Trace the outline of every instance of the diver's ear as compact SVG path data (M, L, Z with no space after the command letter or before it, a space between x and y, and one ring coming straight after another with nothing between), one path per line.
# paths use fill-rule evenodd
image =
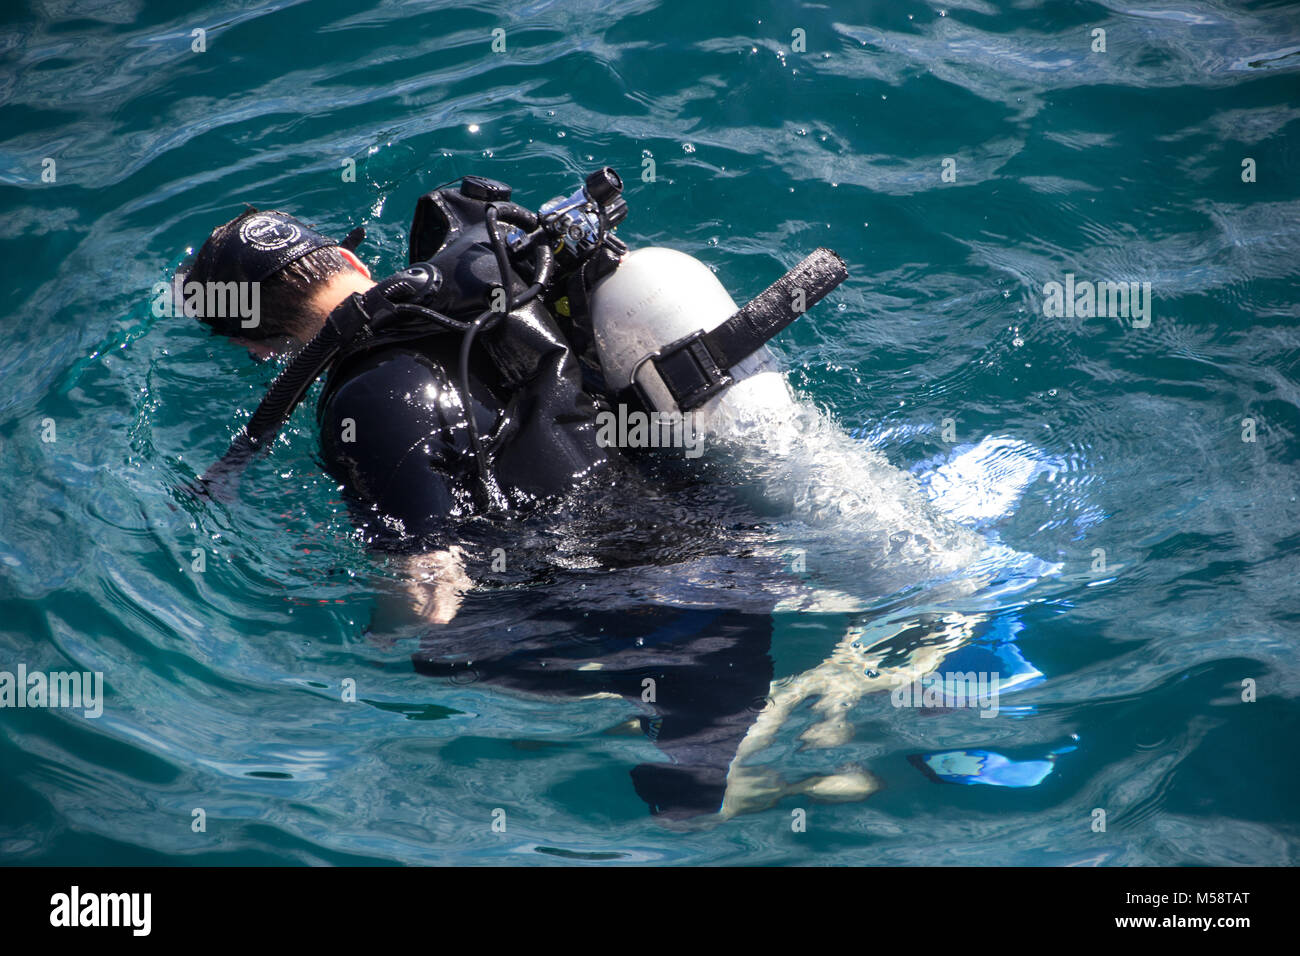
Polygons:
M355 269L365 276L369 280L371 276L370 269L350 250L338 246L338 253Z

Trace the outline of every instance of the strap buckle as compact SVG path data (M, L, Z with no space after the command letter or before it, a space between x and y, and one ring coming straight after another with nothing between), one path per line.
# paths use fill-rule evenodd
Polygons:
M664 386L681 411L690 411L733 384L734 380L727 370L721 367L705 340L706 332L698 330L642 358L633 369L630 378L647 408L655 407L638 381L638 374L646 362L652 361Z

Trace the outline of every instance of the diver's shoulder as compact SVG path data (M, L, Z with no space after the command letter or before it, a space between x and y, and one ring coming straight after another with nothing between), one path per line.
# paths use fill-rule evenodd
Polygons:
M429 394L429 389L439 393L449 385L446 369L427 354L410 346L394 345L379 347L348 359L332 372L321 397L318 412L322 418L342 414L345 409L356 404L393 403L408 402L411 393Z

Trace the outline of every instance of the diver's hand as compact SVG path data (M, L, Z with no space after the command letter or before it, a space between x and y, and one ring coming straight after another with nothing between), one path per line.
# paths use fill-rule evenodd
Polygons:
M474 586L464 569L463 551L456 545L445 550L414 555L407 559L407 566L410 576L407 587L415 614L422 619L441 624L449 623L455 616L461 604L463 594Z

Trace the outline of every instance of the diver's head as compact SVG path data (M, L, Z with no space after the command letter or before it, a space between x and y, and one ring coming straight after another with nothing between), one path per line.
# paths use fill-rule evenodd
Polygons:
M197 254L184 279L186 312L201 319L217 332L252 343L307 342L317 333L331 310L351 292L368 290L373 284L368 269L351 250L360 239L356 232L339 244L291 216L278 211L260 211L251 207L234 219L214 229ZM232 301L256 304L255 315L225 306ZM216 288L218 293L189 295L190 290ZM224 286L231 294L221 295Z

